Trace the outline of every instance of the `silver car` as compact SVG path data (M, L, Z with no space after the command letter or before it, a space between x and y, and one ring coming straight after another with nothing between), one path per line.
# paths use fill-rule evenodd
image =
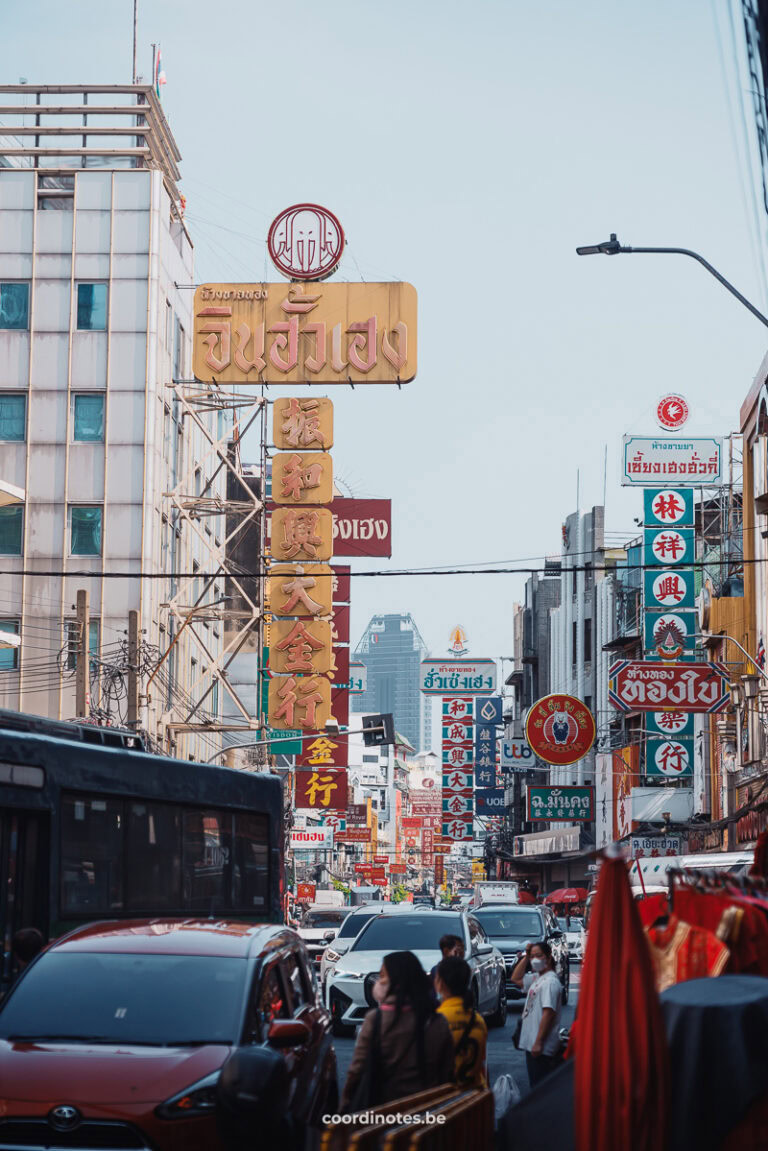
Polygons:
M329 974L334 970L339 960L349 950L358 934L371 918L382 913L412 911L412 906L408 903L394 903L386 901L379 901L361 905L350 912L333 940L326 945L322 953L319 971L319 976L322 1000L325 1004L327 997L327 982Z
M438 941L443 935L452 934L464 940L466 958L472 973L471 986L478 1012L485 1016L491 1026L503 1026L506 1018L505 966L503 956L490 942L479 922L464 912L411 909L406 912L390 912L371 917L327 977L326 1002L331 1014L334 1035L349 1035L376 1003L372 993L384 956L393 951L408 950L414 953L427 973L442 959Z

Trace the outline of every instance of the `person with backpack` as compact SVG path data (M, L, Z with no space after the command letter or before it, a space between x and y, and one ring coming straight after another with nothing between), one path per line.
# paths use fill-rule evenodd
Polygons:
M367 1013L360 1029L342 1095L340 1106L342 1112L362 1110L453 1081L454 1049L449 1026L445 1018L437 1014L432 1000L429 978L413 952L401 951L386 955L371 994L379 1006Z
M446 1018L450 1028L454 1046L454 1080L459 1087L487 1089L488 1085L486 1069L487 1025L475 1008L473 995L470 986L471 970L465 959L454 956L443 959L438 965L435 978L436 989L441 1002L437 1012Z

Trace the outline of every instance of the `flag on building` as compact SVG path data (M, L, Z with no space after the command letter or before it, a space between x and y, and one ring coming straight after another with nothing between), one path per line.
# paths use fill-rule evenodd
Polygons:
M167 80L163 65L161 52L158 46L155 55L154 80L155 91L159 99L161 95L161 87L166 84Z
M766 660L766 650L762 635L761 634L759 641L757 651L757 664L761 670L765 670Z

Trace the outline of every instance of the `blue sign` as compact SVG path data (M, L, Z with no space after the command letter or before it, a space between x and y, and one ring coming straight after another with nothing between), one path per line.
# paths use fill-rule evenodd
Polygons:
M475 813L482 816L503 814L505 812L504 791L502 788L492 788L484 790L475 790Z
M647 741L646 754L646 774L650 777L673 779L690 777L693 773L694 751L694 739L672 737L664 740L655 739Z
M476 766L475 771L475 782L477 787L493 787L496 781L496 774L495 767L491 766Z
M645 489L644 494L644 524L648 527L694 527L694 494L692 489L668 489Z
M644 529L644 562L647 567L660 567L680 566L689 567L695 561L694 546L694 529L670 527L666 528L653 527Z
M493 756L495 762L496 752L496 730L494 726L478 723L475 727L475 744L476 754L478 757L483 754L487 754Z
M478 700L476 711L476 722L498 726L503 724L503 701L501 697L489 697L491 698Z
M695 594L694 571L690 569L677 569L679 570L644 571L645 609L671 610L695 608Z
M659 712L646 713L644 718L646 731L649 736L662 737L669 739L678 739L682 737L694 737L694 715L688 712L668 710Z
M695 612L646 612L644 619L644 642L646 651L657 654L670 660L678 659L684 652L691 652L695 649L697 637L697 616Z

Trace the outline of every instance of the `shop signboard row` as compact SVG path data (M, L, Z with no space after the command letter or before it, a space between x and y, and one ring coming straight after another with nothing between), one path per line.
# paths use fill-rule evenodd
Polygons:
M565 822L589 822L595 819L594 802L594 788L590 786L528 786L526 790L527 794L527 820L532 821Z
M474 813L473 734L473 723L476 700L473 695L445 697L442 702L442 789L441 794L442 838L455 842L471 842Z

